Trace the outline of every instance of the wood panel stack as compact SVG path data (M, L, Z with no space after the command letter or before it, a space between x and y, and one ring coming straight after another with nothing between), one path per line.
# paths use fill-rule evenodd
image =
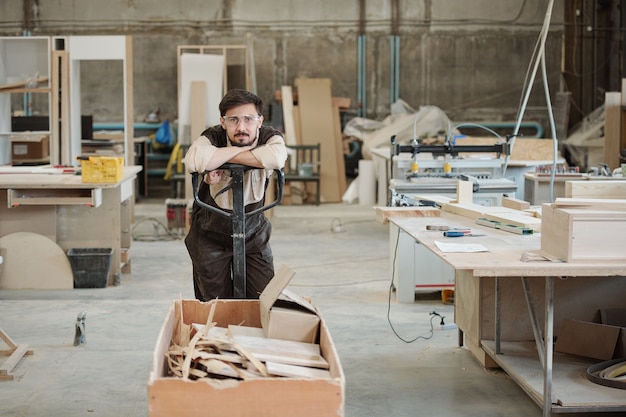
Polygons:
M298 105L294 107L294 113L293 120L300 126L295 128L300 135L296 135L296 143L310 145L321 144L321 201L329 203L341 202L344 193L346 189L345 166L338 104L333 104L331 89L331 80L324 78L300 78L295 80L295 85L297 89Z

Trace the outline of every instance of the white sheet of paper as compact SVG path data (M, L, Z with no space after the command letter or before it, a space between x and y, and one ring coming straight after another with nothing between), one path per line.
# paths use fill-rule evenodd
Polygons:
M465 253L474 252L488 252L487 248L480 244L453 243L448 243L437 241L435 241L436 246L444 253L461 252Z

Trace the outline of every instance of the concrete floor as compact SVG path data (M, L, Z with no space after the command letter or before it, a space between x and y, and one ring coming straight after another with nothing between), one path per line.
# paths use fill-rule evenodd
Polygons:
M376 222L373 208L358 205L327 204L319 206L280 206L274 209L272 245L277 266L284 262L297 272L289 287L299 294L311 297L327 322L340 357L346 377L345 415L349 417L436 416L541 416L541 411L504 372L482 369L467 350L457 346L457 331L436 329L430 333L430 312L435 311L453 321L453 306L442 303L439 294L418 295L414 304L397 304L392 293L390 304L389 243L387 226ZM122 276L120 285L103 289L78 289L70 291L0 290L0 326L15 342L29 344L35 355L25 357L14 370L15 380L0 382L0 417L92 416L97 417L147 417L147 383L157 334L173 298L193 298L190 261L181 239L169 239L160 224L166 224L164 202L137 203L132 252L132 274ZM86 344L74 348L74 325L77 314L86 311ZM337 233L330 229L340 223L344 231Z

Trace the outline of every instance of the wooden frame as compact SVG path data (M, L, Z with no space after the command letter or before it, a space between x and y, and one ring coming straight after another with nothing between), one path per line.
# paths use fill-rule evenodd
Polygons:
M226 57L224 61L223 84L223 93L225 94L231 87L229 86L228 69L228 56L229 51L237 51L241 50L244 54L245 82L245 89L250 90L251 86L250 77L250 68L248 52L248 47L245 45L179 45L177 49L178 63L178 73L180 74L181 69L180 64L180 57L183 53L187 52L203 54L215 53L215 52Z
M17 365L22 358L27 355L32 355L34 352L25 344L17 344L0 328L0 338L9 346L9 350L1 350L0 355L5 356L9 356L9 358L0 365L0 381L14 380L14 376L11 372Z
M88 60L123 60L124 97L123 101L124 111L124 160L126 165L132 165L134 161L134 150L133 95L132 41L132 37L128 36L71 36L67 38L66 49L69 53L70 107L70 126L69 153L63 157L61 162L66 165L77 165L76 159L81 153L81 105L80 82L80 62Z

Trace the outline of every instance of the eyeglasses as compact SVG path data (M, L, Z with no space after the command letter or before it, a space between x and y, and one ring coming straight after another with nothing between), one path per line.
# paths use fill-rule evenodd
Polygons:
M260 115L245 115L241 116L228 116L222 117L227 125L233 127L239 126L240 123L243 123L243 125L249 125L256 122L260 119Z

